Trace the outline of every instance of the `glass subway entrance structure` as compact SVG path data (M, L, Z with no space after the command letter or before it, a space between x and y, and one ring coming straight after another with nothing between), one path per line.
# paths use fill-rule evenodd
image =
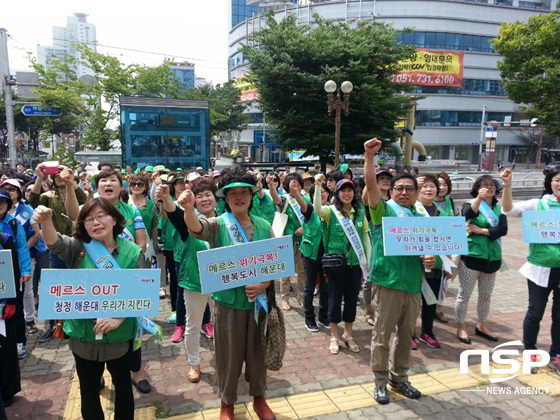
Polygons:
M205 101L196 101L156 98L127 97L121 96L120 101L122 140L122 152L123 165L132 165L135 169L148 165L164 165L168 168L173 170L179 167L183 169L201 167L208 169L210 156L209 125L209 103Z

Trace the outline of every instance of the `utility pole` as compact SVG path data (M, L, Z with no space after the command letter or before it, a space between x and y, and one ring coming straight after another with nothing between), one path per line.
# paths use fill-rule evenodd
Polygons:
M0 84L3 88L5 105L9 147L9 157L10 167L16 169L15 129L13 107L14 103L12 97L10 71L9 66L7 42L7 34L5 28L0 28Z
M482 115L480 132L479 147L479 158L478 171L481 171L482 161L482 146L484 138L485 117L486 109L486 105L483 105L483 110Z

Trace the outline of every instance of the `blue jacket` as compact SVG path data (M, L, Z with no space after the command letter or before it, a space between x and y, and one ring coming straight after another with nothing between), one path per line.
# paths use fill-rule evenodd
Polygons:
M27 240L34 236L36 232L33 228L31 222L31 218L34 213L33 207L22 202L19 202L16 208L15 216L17 220L21 223L24 229ZM41 255L47 251L46 245L42 237L40 235L33 247L29 250L30 254L30 258L34 258L38 255ZM22 221L27 219L24 224Z
M31 262L29 250L27 244L27 240L25 232L23 228L20 223L16 219L17 224L16 246L18 251L19 264L21 271L21 275L31 274ZM5 215L0 221L0 231L13 235L13 231L10 224L10 220L14 220L15 218L9 214L5 214Z

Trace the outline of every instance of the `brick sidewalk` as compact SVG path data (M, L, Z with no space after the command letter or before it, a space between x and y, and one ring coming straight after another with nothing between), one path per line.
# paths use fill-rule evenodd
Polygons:
M330 333L324 329L317 333L309 333L304 326L302 309L296 305L292 311L286 313L287 349L283 368L278 372L269 372L267 398L292 396L317 391L326 391L352 385L366 385L372 382L369 361L371 327L364 322L362 307L358 311L354 336L361 349L360 353L352 353L344 348L339 355L329 355L328 350ZM144 369L153 387L152 393L145 395L135 392L137 407L156 406L160 416L192 413L219 407L219 401L215 394L216 382L213 357L213 342L201 336L203 374L199 384L190 384L187 380L187 365L184 347L169 340L174 327L166 322L169 315L169 303L165 301L160 304L160 315L155 319L164 329L164 343L157 343L152 336L145 336L143 348ZM462 418L512 418L529 417L529 411L540 414L542 418L559 411L560 399L556 396L545 395L527 396L514 399L510 396L484 395L453 390L422 398L420 402L401 400L383 407L378 406L313 417L318 418L368 418L389 416L393 418L423 417L429 415L435 418L450 418L450 410L458 410L454 416ZM21 361L22 379L22 391L7 410L9 418L36 419L62 419L71 384L73 371L73 359L66 343L54 339L44 345L35 343L40 332L28 338L28 357ZM510 219L510 231L504 242L504 257L511 270L498 273L489 320L489 329L500 338L499 344L521 338L523 320L527 304L527 282L516 270L525 262L528 246L521 242L521 219ZM432 349L421 343L418 351L412 352L411 365L413 374L455 369L458 377L459 354L464 350L480 348L491 349L494 344L473 335L476 318L476 289L471 299L467 320L473 344L467 347L456 339L456 325L454 321L444 324L436 322L435 333L442 344L442 349ZM550 347L550 307L542 323L538 347L546 350ZM444 311L448 318L453 319L453 308L457 287L457 281L451 283ZM238 394L240 403L250 402L245 381L241 376Z

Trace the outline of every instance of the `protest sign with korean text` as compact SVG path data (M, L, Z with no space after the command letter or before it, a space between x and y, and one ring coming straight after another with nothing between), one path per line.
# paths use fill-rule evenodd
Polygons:
M11 250L0 250L0 299L8 299L16 297L15 281L12 262L12 257Z
M384 251L387 256L422 255L448 255L453 254L468 255L468 244L466 230L466 222L464 218L454 217L384 217L382 223L384 242Z
M522 214L522 222L523 242L528 243L549 243L556 244L560 242L560 211L524 211Z
M295 274L293 251L293 245L291 236L286 236L279 238L275 238L233 246L218 248L206 251L201 251L197 253L202 291L205 294L290 276Z
M39 319L86 319L116 317L156 316L159 312L159 295L160 269L121 269L109 270L87 269L44 269L41 274L39 315Z

